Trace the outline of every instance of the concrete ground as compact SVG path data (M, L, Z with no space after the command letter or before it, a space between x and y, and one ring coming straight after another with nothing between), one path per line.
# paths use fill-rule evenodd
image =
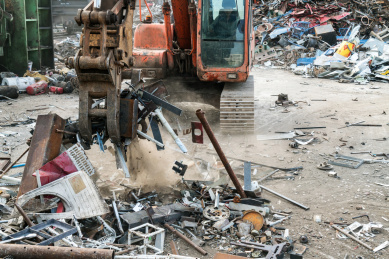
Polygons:
M226 134L219 131L217 122L218 112L213 107L195 103L175 103L185 110L185 116L179 118L180 126L184 129L190 127L190 122L197 120L194 111L199 108L204 109L227 156L278 167L303 167L299 174L294 176L294 180L282 178L285 173L277 173L261 184L310 208L304 210L263 190L262 196L270 200L273 210L292 210L292 218L279 225L289 229L292 240L298 240L301 235L306 235L309 240L304 258L349 258L389 258L388 248L375 254L352 240L336 238L336 231L324 222L353 222L368 223L367 218L351 219L354 217L367 214L372 222L381 222L385 228L389 228L389 200L389 188L388 165L383 163L363 164L357 169L334 166L334 170L340 178L329 177L326 171L317 169L317 165L333 158L335 153L365 159L379 159L367 154L351 154L351 152L370 151L375 154L387 152L388 140L378 141L384 138L389 139L388 129L389 95L389 84L371 83L366 85L342 84L327 79L305 78L287 71L271 69L255 69L252 73L255 79L256 125L254 133L242 132L238 134ZM100 189L105 189L103 196L109 196L109 190L114 189L123 195L129 192L128 186L143 186L166 191L176 189L175 183L180 178L171 171L173 160L192 161L191 168L185 178L214 180L219 176L213 172L198 172L192 162L200 158L212 164L217 157L212 155L213 149L207 137L204 145L192 144L190 135L180 136L189 151L187 156L180 155L172 140L164 134L168 148L161 152L155 152L155 146L144 140L140 141L142 151L134 155L139 164L130 164L133 173L138 175L137 179L123 179L121 171L116 169L114 156L109 152L101 153L95 146L87 153L101 178L97 183ZM11 121L26 119L25 115L35 118L40 114L54 112L65 118L78 119L78 94L29 96L23 94L10 105L6 102L0 102L0 126ZM26 149L25 141L32 135L28 132L33 125L21 125L16 127L1 127L0 133L11 133L10 137L0 137L3 150L10 147L13 160ZM289 146L290 140L258 140L257 136L291 131L297 127L326 127L301 131L310 133L314 136L304 136L300 139L316 138L314 142L296 149ZM297 102L297 106L271 108L280 93L288 94L289 100ZM366 242L374 248L388 239L387 229ZM353 123L363 121L369 124L380 124L382 127L344 127L346 122ZM252 180L258 180L274 169L259 166ZM199 256L199 254L178 240L177 243L184 255ZM207 258L212 258L221 244L204 247L210 254ZM242 162L231 160L234 168L238 168ZM314 215L321 215L321 224L314 221ZM156 159L151 163L158 166L152 167L146 157ZM243 169L235 169L236 174L243 175ZM173 127L179 127L174 119L170 119ZM46 110L26 111L47 106ZM9 175L23 170L13 169ZM149 179L157 179L151 184ZM313 101L319 99L326 101ZM165 179L162 183L159 179Z

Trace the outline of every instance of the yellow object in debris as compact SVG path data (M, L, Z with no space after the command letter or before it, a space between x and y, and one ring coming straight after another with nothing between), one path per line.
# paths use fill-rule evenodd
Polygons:
M383 75L388 75L389 74L389 70L386 71L380 74Z
M42 75L38 72L32 72L27 70L25 74L24 73L24 77L29 77L40 78L42 80L47 82L48 84L49 80L46 76Z
M345 57L349 57L351 55L351 51L349 50L353 50L355 48L355 44L344 41L343 41L340 46L336 52L337 53Z
M71 69L69 69L65 67L63 68L59 71L61 75L67 75L70 70Z

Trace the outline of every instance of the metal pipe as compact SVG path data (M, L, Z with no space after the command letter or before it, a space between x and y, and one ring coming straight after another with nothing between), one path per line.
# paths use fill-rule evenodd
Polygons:
M265 246L266 245L260 244L259 243L254 245L240 243L238 242L230 242L230 246L231 245L239 246L252 249L258 249L262 250Z
M153 16L151 11L149 7L147 2L145 1L147 0L144 0L144 2L149 12L151 18L150 19L151 22L153 20ZM147 19L147 14L146 16L146 21Z
M141 0L139 0L139 10L140 22L142 22L142 12L141 8L142 8L141 4L142 4Z
M334 225L331 225L333 228L342 233L348 237L352 239L362 245L370 250L373 250L373 248L368 245L355 237L350 234L342 229Z
M8 176L5 176L5 175L1 178L3 179L10 182L17 184L20 184L21 183L21 179Z
M121 234L124 234L124 232L119 214L116 202L116 196L114 190L113 192L113 196L114 200L112 201L112 205L114 212L116 218L118 223L118 227Z
M198 246L188 238L184 235L180 233L175 229L166 223L164 225L165 229L166 228L171 231L171 232L179 237L185 241L199 252L204 256L208 254L205 250Z
M279 171L279 169L275 169L277 170L273 171L264 177L258 180L258 183L264 181L266 179Z
M161 108L157 108L154 112L158 117L161 123L171 136L172 136L176 143L183 153L187 153L187 149L180 139L175 133L167 121L164 117L162 113Z
M148 140L153 142L160 147L164 148L165 145L162 143L152 138L145 133L141 132L143 131L137 130L137 133L142 136Z
M114 259L114 251L106 249L79 248L71 247L48 246L30 245L4 244L0 244L0 257L3 258L9 256L14 258L33 259L45 259L60 258L67 259L65 258L74 259Z
M15 202L15 204L14 205L22 216L25 221L29 227L32 227L36 225L29 219L29 218L22 208ZM37 236L37 238L41 241L42 241L45 239L41 236ZM1 247L0 250L0 258L2 258L1 253Z
M177 247L173 239L172 241L171 239L170 246L173 254L178 255L179 255Z
M12 164L0 175L0 179L16 164L29 150L29 148L27 148Z
M35 225L29 218L22 208L16 203L14 205L22 216L25 221L29 227L31 227Z
M309 210L309 207L307 207L287 197L276 192L261 185L259 185L259 187L267 191L284 199L306 210Z
M196 114L203 126L208 136L214 147L214 148L223 164L225 168L235 187L242 198L247 198L247 197L241 185L229 163L216 138L205 116L205 113L200 109L196 111Z
M269 227L272 227L286 220L291 218L291 216L286 216L288 217L285 217L277 221L270 223L269 222Z
M125 160L121 147L119 145L115 145L115 147L116 153L119 159L121 166L126 178L130 178L130 173Z

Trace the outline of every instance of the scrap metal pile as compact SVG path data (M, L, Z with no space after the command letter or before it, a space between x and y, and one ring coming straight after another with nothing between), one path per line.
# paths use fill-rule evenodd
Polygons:
M259 1L254 10L254 22L256 38L255 59L254 63L256 66L263 65L267 67L281 67L291 69L297 74L313 77L337 79L344 83L354 82L364 84L370 81L388 82L389 47L387 43L389 36L388 22L389 18L388 11L389 5L388 1Z
M193 128L201 130L201 135L196 135L192 132L193 142L203 144L203 131L206 132L227 173L215 181L188 180L184 177L188 166L176 160L171 173L177 173L182 177L177 186L181 192L171 195L176 201L168 204L155 192L145 192L140 188L128 188L124 194L116 194L104 199L95 183L98 177L85 152L74 122L64 120L56 114L39 115L29 147L12 164L10 159L1 165L0 182L19 187L16 191L8 191L1 195L1 205L2 219L0 227L0 257L11 256L15 258L61 258L66 254L70 258L195 258L181 254L177 247L184 245L177 240L183 241L194 251L186 251L191 255L198 253L204 256L212 249L219 251L214 258L223 258L227 253L245 257L281 258L286 253L300 255L305 251L305 247L294 242L289 235L289 230L281 225L292 217L290 210L282 211L272 210L269 200L261 198L261 190L265 190L306 210L310 209L261 185L263 181L281 170L292 174L303 168L278 169L258 181L251 181L251 162L244 161L244 186L241 185L223 152L201 109L195 113L201 122L192 122ZM9 171L28 153L23 174L8 175ZM167 236L171 240L169 249L165 242Z

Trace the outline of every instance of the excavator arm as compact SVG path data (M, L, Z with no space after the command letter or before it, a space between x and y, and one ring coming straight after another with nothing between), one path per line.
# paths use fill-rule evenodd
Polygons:
M86 143L91 144L94 134L100 142L100 137L104 136L102 143L109 138L121 149L123 155L124 147L137 137L146 138L158 144L159 148L163 147L161 143L162 139L157 140L153 139L146 134L148 128L145 122L146 118L155 117L152 132L159 136L155 121L160 122L168 131L182 151L186 154L186 149L162 115L161 107L177 115L181 115L183 111L163 100L167 93L166 89L160 81L145 87L142 83L142 70L132 68L134 62L132 34L133 20L135 5L135 0L93 0L84 9L80 9L75 19L78 24L83 26L83 31L80 41L81 48L74 57L68 58L67 63L68 67L75 69L79 82L79 128L81 136ZM122 90L122 79L131 79L131 83L127 83L129 87ZM142 130L138 130L138 125L142 125Z
M80 9L75 19L79 26L84 25L80 43L81 48L74 57L69 58L67 62L68 67L75 69L80 83L79 94L80 98L79 109L79 126L82 138L91 144L92 141L92 134L95 133L92 128L92 117L97 121L106 121L108 135L114 143L119 143L121 137L119 120L120 116L120 92L122 80L122 70L131 66L132 58L132 28L135 5L135 0L123 0L101 1L96 0L90 2L84 9ZM104 107L92 109L93 100L105 99L105 103Z

